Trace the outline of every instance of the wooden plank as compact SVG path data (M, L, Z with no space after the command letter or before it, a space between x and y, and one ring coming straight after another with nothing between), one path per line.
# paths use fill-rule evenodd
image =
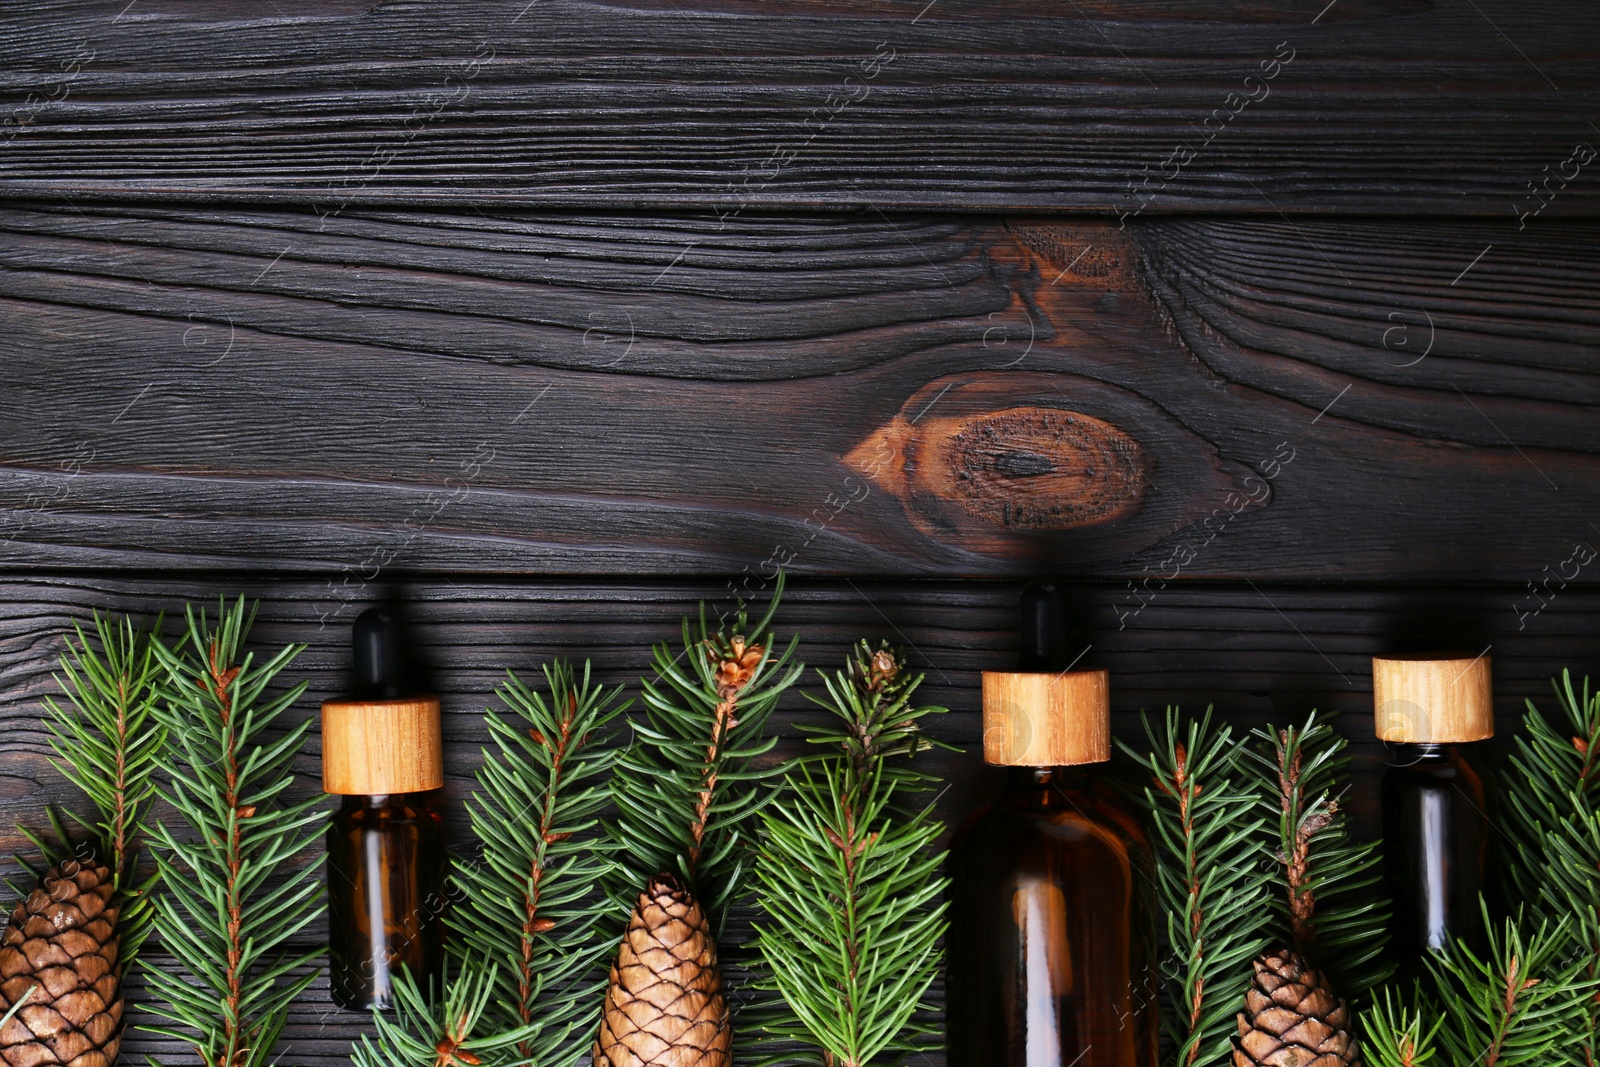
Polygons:
M1063 573L1160 583L1182 577L1525 580L1591 534L1600 506L1599 228L1572 224L1215 221L1059 222L944 218L743 217L720 229L691 217L372 214L317 221L289 211L88 208L0 209L0 414L0 558L20 566L319 569L354 585L378 572L677 574L994 575L1031 573L1044 558Z
M1600 189L1575 145L1600 143L1590 123L1600 111L1600 29L1582 0L1292 0L1153 0L1060 4L1018 0L1000 9L963 0L793 0L779 5L745 0L474 0L452 6L446 33L434 9L409 3L248 4L232 0L73 0L40 8L13 5L0 14L0 196L297 203L327 215L374 203L694 209L725 212L774 207L1145 213L1190 210L1477 214L1509 218L1549 202L1549 215L1595 212Z
M0 722L5 722L0 830L72 795L48 762L49 747L39 720L42 697L57 692L51 676L72 622L96 610L179 617L185 601L201 604L241 593L262 600L255 636L258 645L308 644L292 674L311 683L299 714L308 714L348 683L349 624L363 606L398 593L404 596L417 658L442 700L446 723L448 789L459 802L486 735L480 718L507 668L529 675L554 655L590 657L605 684L634 684L648 669L652 643L677 639L679 620L703 599L713 613L733 604L727 583L448 579L374 583L348 601L327 580L309 577L205 579L44 573L0 581ZM1493 655L1501 731L1509 730L1527 697L1543 701L1549 677L1564 667L1600 675L1600 587L1586 579L1545 586L1541 602L1523 586L1323 587L1275 584L1176 583L1130 614L1128 589L1114 583L1074 584L1068 588L1088 659L1112 671L1117 735L1137 737L1137 709L1215 704L1230 720L1251 726L1318 708L1349 713L1347 731L1370 764L1379 748L1369 725L1371 654L1445 648ZM976 745L979 672L1003 668L1015 658L1015 583L827 581L795 580L780 615L784 631L802 635L801 657L813 667L833 669L857 638L888 639L907 648L915 666L928 673L924 697L955 709L932 725L935 735L961 746ZM987 783L961 784L982 770L967 757L947 755L940 766L957 786L946 801L950 814L971 806ZM797 695L778 719L784 737L820 713ZM315 733L298 771L314 781L321 756ZM0 837L0 854L22 847L20 837ZM800 689L821 692L813 675Z
M40 824L46 802L83 807L48 762L40 700L56 691L50 675L72 622L97 609L173 618L186 600L203 603L242 592L262 600L254 648L299 641L309 645L288 675L310 681L310 691L290 714L303 717L347 685L349 624L361 607L391 593L404 596L418 655L443 703L453 824L460 832L459 805L486 738L481 716L506 668L528 675L553 655L592 656L600 678L636 690L653 642L677 640L679 617L704 597L713 613L729 602L725 583L446 579L372 585L348 601L323 578L229 579L41 573L0 581L0 855L26 847L11 826ZM1114 733L1133 742L1140 737L1138 711L1175 703L1194 711L1214 703L1220 715L1243 728L1301 718L1313 707L1341 712L1340 728L1352 739L1356 784L1345 805L1365 833L1376 828L1376 780L1386 755L1371 731L1369 657L1376 652L1451 648L1493 656L1500 750L1529 697L1549 708L1548 678L1564 667L1600 674L1600 588L1592 581L1562 587L1558 578L1537 601L1524 586L1413 587L1175 584L1130 614L1127 588L1107 582L1069 587L1080 638L1092 645L1084 659L1111 670ZM779 632L801 634L801 657L813 667L835 668L856 638L894 640L927 675L923 696L953 709L931 721L930 732L967 750L940 755L930 765L949 785L938 800L941 816L956 821L983 801L996 780L979 760L979 672L1014 662L1014 582L796 581L778 616ZM295 1062L319 1067L344 1062L349 1043L363 1028L361 1017L332 1008L320 983L298 1003L287 1035ZM820 714L797 692L785 698L774 720L784 756L801 751L797 725ZM134 1033L129 1053L158 1053L164 1062L193 1063L173 1043ZM301 795L314 787L321 743L314 732L299 766ZM813 673L799 690L821 691ZM742 951L730 950L737 982Z

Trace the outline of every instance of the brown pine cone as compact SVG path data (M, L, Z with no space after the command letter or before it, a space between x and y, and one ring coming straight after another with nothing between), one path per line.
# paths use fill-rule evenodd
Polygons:
M713 935L698 903L678 878L664 873L655 877L638 899L611 973L604 1014L594 1053L595 1067L729 1067L731 1060L731 1027L720 978Z
M0 1031L0 1060L8 1067L33 1067L62 1064L71 1067L112 1067L119 1053L123 1003L118 962L117 907L111 903L113 888L110 868L93 859L70 858L49 869L40 885L15 909L0 943L0 1015L33 989L15 1016Z
M1346 1004L1334 994L1320 973L1309 968L1296 952L1284 950L1268 953L1253 962L1255 975L1246 996L1246 1011L1237 1016L1238 1033L1233 1058L1234 1067L1357 1067L1356 1046L1349 1033L1349 1013Z

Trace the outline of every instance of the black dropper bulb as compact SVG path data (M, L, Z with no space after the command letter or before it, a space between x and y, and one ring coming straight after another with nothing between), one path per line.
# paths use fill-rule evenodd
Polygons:
M1024 587L1019 600L1019 625L1020 647L1018 666L1019 671L1045 671L1062 669L1065 665L1058 663L1060 648L1069 626L1066 598L1059 586L1052 582L1036 581Z
M413 695L408 690L399 621L396 613L388 607L372 607L361 613L353 624L354 666L354 683L352 695L360 699L394 699Z

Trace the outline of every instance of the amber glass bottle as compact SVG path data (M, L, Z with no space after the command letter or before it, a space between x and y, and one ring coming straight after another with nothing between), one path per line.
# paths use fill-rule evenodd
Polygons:
M1390 760L1381 785L1386 883L1394 909L1390 950L1403 978L1422 975L1426 953L1442 950L1458 937L1482 952L1482 915L1479 900L1491 830L1483 778L1469 762L1460 745L1493 736L1493 718L1490 661L1487 655L1474 660L1374 658L1373 664L1376 733L1390 745Z
M1110 756L1108 678L1105 671L1029 671L984 673L985 760L1010 769L1002 794L967 820L952 842L947 1018L950 1065L964 1067L1155 1067L1158 1033L1153 919L1146 892L1152 878L1150 853L1136 824L1094 772ZM1029 599L1024 599L1024 664L1031 664L1027 649L1050 647L1034 627L1053 614Z
M392 1005L394 972L403 965L424 983L441 967L446 856L440 801L443 786L439 704L432 696L405 696L403 661L395 617L385 609L370 609L355 624L356 684L351 698L323 703L324 790L343 798L327 832L330 984L334 1001L354 1010L386 1009Z

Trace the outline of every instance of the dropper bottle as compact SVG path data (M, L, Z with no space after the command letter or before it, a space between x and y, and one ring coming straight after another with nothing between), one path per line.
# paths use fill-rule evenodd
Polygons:
M446 857L441 803L443 780L440 706L436 696L410 694L398 620L391 610L379 607L362 612L354 624L355 683L350 697L322 704L323 790L342 798L327 833L330 991L337 1004L352 1010L388 1009L393 1003L393 978L404 965L425 989L443 962L443 921Z
M1021 654L1017 671L983 672L984 761L1008 768L1001 794L967 819L952 841L947 1012L949 1064L965 1067L1156 1067L1159 1024L1154 962L1155 929L1146 888L1153 878L1150 853L1142 833L1102 774L1110 758L1109 675L1105 670L1065 670L1059 660L1065 630L1065 601L1057 587L1037 582L1024 590L1020 605Z
M1375 729L1391 753L1382 782L1383 836L1386 882L1394 910L1390 950L1403 979L1422 975L1427 954L1444 951L1459 937L1476 951L1483 951L1483 929L1479 895L1484 887L1485 859L1491 831L1483 779L1463 748L1494 735L1490 656L1486 654L1473 659L1373 658Z

